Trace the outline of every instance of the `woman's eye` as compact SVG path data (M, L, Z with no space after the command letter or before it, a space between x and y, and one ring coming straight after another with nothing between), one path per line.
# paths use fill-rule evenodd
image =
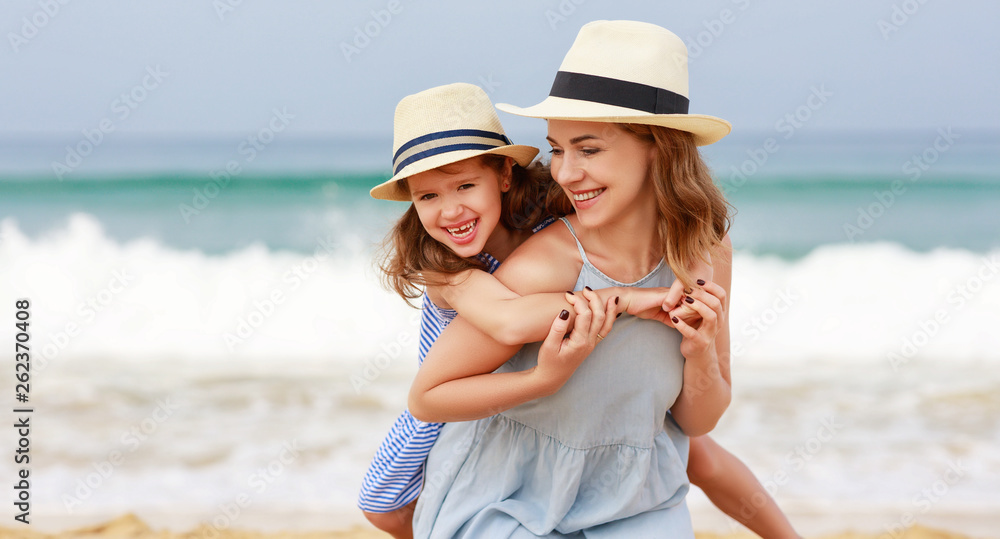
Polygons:
M550 150L549 153L554 156L562 155L563 151L560 149L559 149L554 148Z
M588 156L597 154L601 151L600 149L592 148L585 148L581 150L581 153Z

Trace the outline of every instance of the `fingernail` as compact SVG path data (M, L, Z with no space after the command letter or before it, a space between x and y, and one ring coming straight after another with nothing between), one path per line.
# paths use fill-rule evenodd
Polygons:
M585 286L585 289L589 291L593 291L589 286Z
M617 313L616 318L618 318L624 313L619 313L621 312Z
M620 297L618 296L616 296L615 299L615 304L617 305L619 302Z
M676 317L672 317L671 319L675 324L678 323L679 323L679 319Z
M569 312L566 310L562 310L560 314L559 313L559 318L563 320L567 320L569 316Z
M576 295L571 291L567 291L566 293L572 295Z
M697 285L702 286L706 284L705 280L701 279L697 279L696 282Z
M692 304L694 303L694 299L692 297L688 296L686 297L685 298L685 302Z
M691 294L693 291L693 289L691 288L686 288L682 291L686 294Z

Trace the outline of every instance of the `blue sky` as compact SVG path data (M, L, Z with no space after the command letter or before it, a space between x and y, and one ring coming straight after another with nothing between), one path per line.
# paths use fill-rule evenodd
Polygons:
M769 130L820 91L828 98L809 120L811 130L873 130L994 129L1000 127L1000 34L993 28L1000 17L1000 3L927 0L848 0L826 3L749 0L715 0L695 3L579 0L512 1L500 3L394 0L351 2L236 0L154 2L36 0L4 3L0 9L0 134L81 132L108 117L120 133L220 136L258 129L278 109L295 115L294 129L297 134L389 136L395 104L403 96L440 84L463 81L485 85L495 101L528 106L544 98L565 52L582 24L597 19L636 19L663 25L691 44L691 111L728 118L737 131ZM510 132L540 129L539 121L501 115Z

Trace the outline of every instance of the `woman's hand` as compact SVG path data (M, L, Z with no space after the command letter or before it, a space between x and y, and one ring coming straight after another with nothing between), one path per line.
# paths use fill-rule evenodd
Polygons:
M683 298L682 303L689 309L697 313L701 321L695 326L673 313L678 312L679 308L671 311L671 320L676 328L683 336L680 349L683 356L690 361L708 357L714 361L716 354L716 345L715 340L725 321L726 291L716 283L699 279L696 286L684 291L691 290Z
M610 298L604 305L597 294L588 289L583 291L582 295L566 294L566 300L572 305L576 315L571 329L569 312L564 310L555 319L546 338L542 343L538 356L538 363L533 372L552 393L558 391L595 347L611 330L616 317L617 298Z

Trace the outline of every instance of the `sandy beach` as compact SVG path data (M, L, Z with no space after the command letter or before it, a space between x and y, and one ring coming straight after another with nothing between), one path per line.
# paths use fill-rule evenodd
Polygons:
M22 529L0 528L0 539L70 539L74 538L145 539L193 539L197 538L214 539L259 539L278 538L301 539L383 539L390 536L381 533L369 527L356 527L341 531L287 532L261 532L250 530L226 530L220 531L204 525L186 532L175 532L152 528L136 516L129 514L101 524L78 528L56 533L35 532ZM971 539L969 536L916 525L895 536L890 539ZM890 537L886 534L864 533L846 531L838 534L813 536L817 539L878 539ZM721 534L701 532L695 534L697 539L751 539L757 536L746 534Z

